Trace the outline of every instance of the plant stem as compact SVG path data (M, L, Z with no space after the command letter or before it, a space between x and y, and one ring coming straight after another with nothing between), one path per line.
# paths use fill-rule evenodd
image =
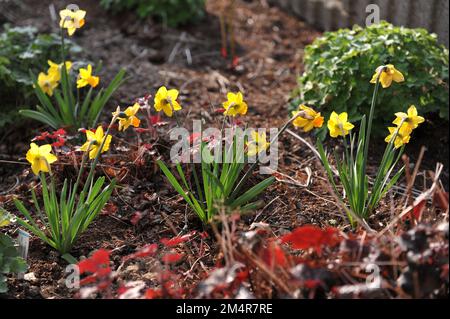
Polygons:
M234 199L237 194L242 187L244 183L253 171L259 162L259 157L257 157L256 160L250 167L241 179L232 193L230 197L232 199ZM297 113L297 114L284 124L280 131L271 139L270 144L272 144L287 128L299 115L300 117L300 113Z
M379 89L380 81L380 77L383 71L384 71L384 67L379 70L375 86L372 98L371 105L368 122L367 131L366 136L365 134L364 149L363 171L365 175L368 156L368 151L372 126L374 111Z

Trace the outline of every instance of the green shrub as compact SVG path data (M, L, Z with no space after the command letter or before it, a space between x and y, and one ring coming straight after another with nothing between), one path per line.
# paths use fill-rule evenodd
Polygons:
M374 72L374 66L391 63L405 75L406 81L403 85L393 85L393 92L381 91L374 117L374 133L378 135L385 132L385 127L394 112L403 110L410 105L416 105L420 114L439 113L440 117L448 121L449 117L448 81L449 83L448 50L437 42L437 37L423 29L410 29L402 27L396 27L386 22L364 28L356 26L351 30L347 29L326 33L305 49L304 63L305 71L298 81L298 89L294 91L294 99L290 105L291 109L296 108L299 103L309 104L318 108L327 116L334 110L338 113L346 111L352 121L359 120L363 114L367 114L370 107L370 96L366 93L374 87L369 82Z
M0 294L7 292L7 279L5 275L13 273L18 273L26 271L27 267L26 263L24 259L20 257L19 253L15 246L13 240L9 236L5 234L0 232ZM12 217L0 206L0 228L9 224Z
M0 128L13 121L14 117L17 115L18 107L35 102L33 91L33 80L29 72L36 74L42 70L42 68L47 66L47 60L59 61L60 57L60 36L55 34L38 34L37 28L31 27L11 27L6 24L2 33L0 33L0 95L2 99L0 106ZM73 54L80 52L81 48L68 40L67 43L67 49Z
M131 10L135 11L139 17L144 18L148 16L152 16L160 18L170 26L174 27L194 21L195 21L203 17L205 12L205 0L101 0L101 4L103 7L116 13L126 10Z

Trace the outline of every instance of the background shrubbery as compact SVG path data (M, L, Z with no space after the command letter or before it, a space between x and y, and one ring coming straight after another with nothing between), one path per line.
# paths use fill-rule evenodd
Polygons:
M124 10L132 10L136 11L137 15L142 18L149 16L160 18L170 26L174 27L197 20L203 16L205 12L205 0L101 0L101 5L107 9L117 13Z
M356 26L351 30L347 29L325 33L323 37L316 39L313 44L306 48L304 57L305 73L298 79L298 88L294 93L291 109L296 108L300 102L318 107L327 117L334 110L339 113L344 111L348 112L351 120L356 121L369 112L371 95L366 93L373 91L373 85L369 82L377 66L388 63L392 64L405 75L406 82L392 87L393 92L380 91L379 100L375 113L375 134L384 134L394 112L406 110L409 105L415 104L420 114L439 113L440 117L448 121L449 117L449 109L448 86L449 82L448 51L445 47L438 44L436 36L428 33L425 29L411 29L399 27L384 22L365 28Z
M44 71L48 68L47 60L51 60L57 62L60 60L60 36L55 34L38 34L37 28L31 27L10 27L6 25L2 33L0 33L0 95L2 99L0 106L0 128L13 121L17 115L20 108L29 107L35 102L32 84L33 82L30 72L36 77L39 72ZM80 52L82 48L67 40L67 45L70 49L70 53L73 54Z

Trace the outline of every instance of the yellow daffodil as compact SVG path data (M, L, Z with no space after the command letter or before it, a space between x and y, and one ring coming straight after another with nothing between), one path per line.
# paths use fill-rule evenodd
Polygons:
M409 126L405 122L399 129L398 125L397 127L388 127L388 129L390 133L385 139L386 143L390 143L394 137L395 135L395 138L394 145L396 149L399 148L410 141L410 135L412 131Z
M0 208L0 227L3 227L9 225L11 221L11 217L8 213L4 213Z
M58 86L58 81L55 81L54 77L51 75L41 72L38 76L38 81L37 81L39 86L46 95L52 96L53 94L54 89Z
M69 36L72 36L76 30L84 26L85 22L86 11L80 10L76 10L64 9L59 12L60 18L61 18L60 23L60 27L63 28L67 29Z
M99 151L104 138L105 138L103 129L101 125L99 125L95 132L89 131L91 130L86 130L86 135L87 139L86 143L81 146L80 150L82 151L89 152L89 158L94 159L97 155ZM101 151L101 153L108 151L109 149L112 137L111 135L107 135L105 142Z
M82 68L80 68L77 83L77 88L81 88L86 86L89 85L94 88L99 84L100 78L92 75L92 66L93 65L89 64L86 69Z
M299 105L299 111L293 111L291 116L297 116L293 122L294 126L302 128L304 132L309 132L314 128L318 128L322 127L324 120L320 112L317 112L311 108L304 105Z
M140 104L136 103L134 105L129 107L123 112L117 111L113 113L114 116L118 116L119 122L119 126L118 131L122 131L126 130L129 126L139 127L140 123L140 119L136 117L136 115L140 108Z
M223 107L225 110L223 114L226 116L230 116L245 115L247 112L248 108L247 104L244 100L243 95L241 92L235 93L237 94L229 92L227 95L227 101L223 103Z
M246 143L247 149L247 155L250 156L254 156L267 149L270 145L266 138L266 134L264 133L259 134L257 131L253 131L250 133L251 137L250 141Z
M49 172L50 168L50 164L51 164L57 160L57 157L51 153L52 150L51 145L48 144L40 146L34 143L30 143L30 148L27 153L26 156L27 161L31 163L31 167L34 174L37 175L41 172Z
M156 111L163 111L168 117L172 117L174 111L177 111L182 109L181 105L177 101L178 96L179 94L178 90L174 89L167 90L166 86L161 86L158 90L155 96L154 101L154 107Z
M338 115L336 112L332 112L327 124L330 134L331 137L335 138L339 136L344 136L348 135L350 130L354 128L354 125L349 122L348 121L348 113L344 112Z
M47 72L49 76L53 77L53 80L58 82L61 78L61 70L63 63L59 64L55 63L50 60L48 60L49 67L48 72ZM70 70L72 66L72 62L68 61L65 62L66 70L68 71Z
M404 77L402 73L395 68L393 64L389 64L387 65L378 67L370 82L371 83L376 83L379 73L381 72L379 80L383 88L387 88L391 86L393 80L394 81L398 83L399 83L404 81Z
M403 124L401 123L403 123L408 126L408 128L412 130L418 127L419 124L424 122L425 120L423 117L419 116L416 107L412 104L407 111L407 113L402 112L398 112L394 114L398 117L392 122L398 126Z

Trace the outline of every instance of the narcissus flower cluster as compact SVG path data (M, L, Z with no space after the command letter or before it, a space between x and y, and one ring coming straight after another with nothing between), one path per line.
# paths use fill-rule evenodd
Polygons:
M418 127L419 124L424 122L425 120L423 117L419 116L416 107L413 105L408 108L407 113L401 112L396 112L396 119L392 122L397 126L393 127L388 127L389 135L384 139L389 144L392 140L395 148L399 148L405 144L409 143L411 134L414 129Z
M49 67L47 73L41 72L38 76L37 81L39 86L46 95L52 96L55 88L57 88L61 79L61 70L63 66L63 63L59 64L55 63L49 59L48 61ZM72 66L72 62L66 61L65 63L66 71L69 72Z

